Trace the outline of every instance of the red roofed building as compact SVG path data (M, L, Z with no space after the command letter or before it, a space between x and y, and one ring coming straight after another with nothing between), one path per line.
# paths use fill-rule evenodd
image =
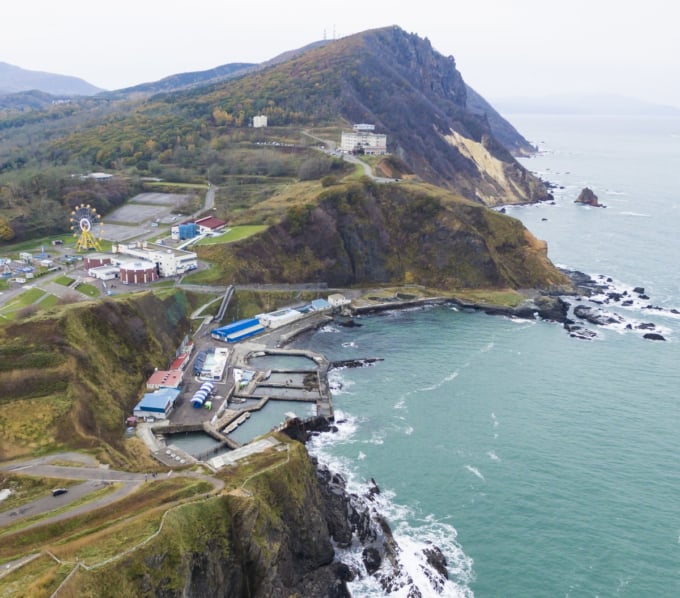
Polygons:
M195 221L195 223L199 228L199 233L203 234L207 233L220 231L223 230L226 225L226 222L212 216L208 216Z
M162 388L179 389L182 382L183 372L180 370L176 370L158 370L153 373L147 381L147 389L152 390L157 390Z
M190 353L183 353L178 356L172 363L170 366L170 370L184 370L190 358Z

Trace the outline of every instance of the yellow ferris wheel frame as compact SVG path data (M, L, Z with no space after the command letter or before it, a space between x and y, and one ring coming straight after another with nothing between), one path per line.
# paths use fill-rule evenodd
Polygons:
M95 208L88 204L81 204L75 207L71 213L70 220L73 236L77 238L76 243L76 250L81 251L86 251L91 250L100 251L101 245L103 227L100 217Z

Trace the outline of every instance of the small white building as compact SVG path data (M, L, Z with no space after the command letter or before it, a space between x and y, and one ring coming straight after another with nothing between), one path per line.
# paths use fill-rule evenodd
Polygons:
M268 124L267 121L267 116L265 115L257 115L253 117L253 127L256 128L266 128Z
M351 300L347 298L341 293L336 293L329 295L327 299L329 304L333 307L340 307L351 304Z
M106 265L94 267L87 270L88 275L99 280L110 280L118 278L120 269L119 266L115 266L110 264Z
M199 234L217 233L223 231L226 225L226 222L213 216L209 216L196 220L194 224L198 227Z

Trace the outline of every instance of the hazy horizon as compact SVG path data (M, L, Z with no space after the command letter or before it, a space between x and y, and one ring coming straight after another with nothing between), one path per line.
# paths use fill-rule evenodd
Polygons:
M282 4L268 0L258 3L250 13L242 10L243 4L213 0L195 0L190 7L152 6L120 0L113 10L76 0L55 3L44 0L28 0L6 7L0 27L0 60L24 69L74 76L103 89L120 89L183 72L199 71L234 62L260 63L287 51L321 40L338 38L391 24L430 40L435 50L445 55L453 55L466 82L486 98L536 97L567 93L611 93L659 104L680 107L680 80L674 76L679 71L680 41L676 34L673 6L659 0L650 0L635 10L610 0L593 1L575 0L567 4L549 6L537 0L519 0L511 4L500 0L480 0L476 3L448 2L444 16L440 4L430 0L418 3L417 10L380 1L368 4L350 0L340 3L322 1L310 6L300 2Z

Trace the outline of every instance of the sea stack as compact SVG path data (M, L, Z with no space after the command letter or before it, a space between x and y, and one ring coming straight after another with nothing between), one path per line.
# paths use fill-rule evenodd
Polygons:
M581 191L575 202L576 203L587 205L594 207L607 207L599 202L597 196L590 188L586 187L581 190Z

